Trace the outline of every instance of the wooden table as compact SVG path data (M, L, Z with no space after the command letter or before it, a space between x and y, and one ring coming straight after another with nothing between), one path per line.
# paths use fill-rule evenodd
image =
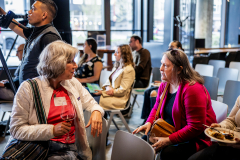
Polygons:
M221 53L232 52L236 52L240 51L240 48L209 48L203 49L205 48L197 50L196 51L195 49L194 54L200 55L198 54L202 54L217 53Z
M112 58L112 54L116 52L115 51L116 47L108 46L104 46L106 47L98 47L97 51L98 57L99 55L102 59L103 58L103 54L106 53L107 55L107 70L110 71L112 70L113 66ZM84 55L83 54L83 47L78 47L80 51L80 56Z

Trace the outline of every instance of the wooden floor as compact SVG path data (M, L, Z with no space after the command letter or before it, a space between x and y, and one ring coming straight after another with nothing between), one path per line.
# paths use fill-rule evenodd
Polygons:
M143 96L139 95L137 98L137 100L139 104L140 107L139 108L135 102L135 104L133 110L133 112L131 118L126 118L126 120L129 126L131 131L133 131L138 126L142 124L143 120L141 119L140 119L142 107L143 100ZM109 131L109 135L108 140L109 138L110 145L107 146L106 151L106 160L110 160L111 158L112 147L115 134L117 130L115 126L113 125L111 125ZM0 155L1 155L6 144L10 136L6 136L5 138L1 137L0 138ZM127 131L123 124L122 123L120 119L121 118L115 117L114 118L117 124L121 130ZM6 114L5 117L6 120L10 114ZM141 137L143 135L139 134L137 136ZM1 113L0 113L1 116L3 114Z

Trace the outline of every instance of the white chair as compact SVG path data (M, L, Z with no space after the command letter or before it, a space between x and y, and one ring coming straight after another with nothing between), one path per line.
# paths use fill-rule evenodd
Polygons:
M102 133L97 138L97 132L94 138L91 134L91 126L87 128L86 129L87 136L90 148L91 148L92 152L92 159L95 160L105 160L106 158L106 145L107 127L107 123L106 119L103 118L102 121ZM90 112L86 111L84 111L85 126L87 124L90 118L91 114Z
M152 146L142 139L132 134L122 131L117 131L116 135L115 136L112 151L111 160L154 160L155 156L155 152Z
M219 78L215 77L203 76L204 80L204 85L208 91L210 95L211 99L216 100L217 100L218 90Z
M218 95L224 95L224 91L225 87L227 81L230 80L237 81L238 77L238 71L237 69L229 68L219 68L217 76L219 79L218 91Z
M195 68L195 72L196 70L200 75L205 76L213 77L211 76L213 76L213 72L214 68L212 65L202 64L196 64Z
M240 62L232 62L234 61L230 62L229 68L233 68L238 69L239 73L240 73ZM240 81L240 74L238 76L238 81Z
M227 104L217 101L213 100L211 100L212 103L212 107L216 115L217 123L219 123L223 121L223 120L227 118L228 106Z
M132 87L129 95L129 99L127 103L125 108L122 110L115 110L117 109L109 110L105 110L105 111L110 117L108 121L107 131L109 130L111 122L113 122L116 128L119 130L119 128L116 123L114 119L113 118L114 115L118 115L126 128L129 132L130 134L131 132L131 131L126 121L121 112L122 111L128 110L130 106L131 93L132 93L135 82L135 80L132 85Z
M222 60L209 60L208 64L214 66L213 75L214 76L216 77L218 72L219 68L225 68L225 66L226 62Z
M229 108L228 112L229 111L230 112L235 104L235 103L237 99L240 94L240 82L238 81L236 81L228 80L226 83L225 89L223 97L223 103L227 104Z
M4 118L6 112L11 112L12 111L13 101L2 101L1 99L0 104L0 108L3 113L1 120L2 122ZM6 126L5 129L3 137L7 136L6 135L6 132L9 128L10 119L10 115Z
M99 86L102 87L103 85L108 79L111 74L111 71L102 70L100 75Z

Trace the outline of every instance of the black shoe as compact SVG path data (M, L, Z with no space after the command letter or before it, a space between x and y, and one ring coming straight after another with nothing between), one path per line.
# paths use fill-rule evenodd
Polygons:
M127 110L121 111L121 112L124 117L127 116L130 110L130 106Z

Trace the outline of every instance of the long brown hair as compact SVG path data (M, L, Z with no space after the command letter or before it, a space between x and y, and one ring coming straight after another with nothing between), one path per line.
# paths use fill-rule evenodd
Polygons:
M117 46L119 47L121 52L122 66L132 65L134 68L135 63L134 65L132 53L130 46L126 44L121 45ZM121 62L117 62L116 60L115 65L115 67L118 68Z
M182 71L177 75L178 79L180 82L184 80L189 82L191 84L196 84L194 83L198 82L203 85L204 81L203 77L199 76L201 75L193 69L190 64L187 56L182 50L178 49L173 49L164 53L164 55L166 55L169 60L173 63L175 70L177 70L182 67Z
M92 46L91 49L93 53L97 54L97 44L95 39L93 38L90 38L86 39L87 44L90 46L91 45ZM88 54L84 53L80 60L79 59L78 65L80 66L87 60L88 56Z

